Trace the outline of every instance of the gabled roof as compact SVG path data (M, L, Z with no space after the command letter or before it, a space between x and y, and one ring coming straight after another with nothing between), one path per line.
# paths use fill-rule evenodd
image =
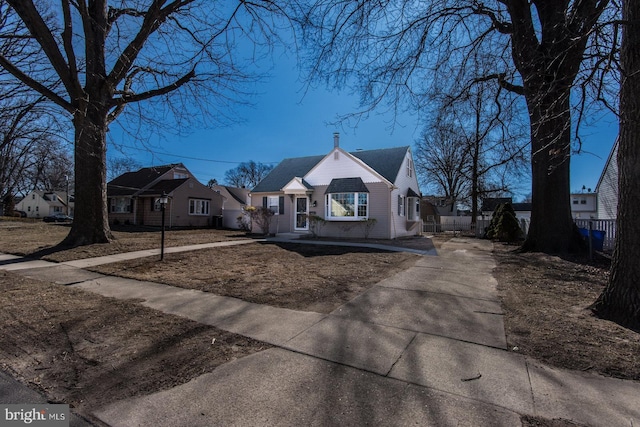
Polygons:
M227 191L235 200L244 205L247 205L246 196L247 189L227 186L223 186Z
M617 137L614 143L607 159L595 188L595 192L598 193L603 180L610 165L612 161L617 161L617 157L613 155L618 152L619 137Z
M396 179L403 162L409 146L403 146L403 147L351 152L350 154L360 159L390 182L394 183Z
M124 173L107 183L107 187L109 196L128 196L133 195L150 185L155 180L172 169L178 167L185 168L182 163L143 168L137 171Z
M150 188L143 191L138 195L142 196L161 195L163 192L167 194L170 193L190 179L191 178L185 178L181 179L165 180L160 181L154 185Z
M308 156L310 157L290 158L285 159L276 166L251 192L275 192L279 191L296 176L300 177L304 177L316 164L322 160L325 156Z
M272 170L252 191L256 193L261 192L278 192L296 176L303 177L326 156L325 155L285 159ZM409 146L353 152L348 153L360 160L391 183L395 182L397 176L406 154Z
M45 201L46 201L49 206L66 206L67 194L65 191L51 191L35 190L32 192L36 194ZM73 196L69 196L69 202L73 202Z
M336 178L331 181L324 194L335 193L366 193L370 192L360 177L356 177L354 178Z

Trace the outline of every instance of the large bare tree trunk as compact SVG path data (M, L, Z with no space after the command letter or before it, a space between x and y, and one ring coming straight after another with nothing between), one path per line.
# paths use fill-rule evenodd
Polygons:
M620 125L619 146L617 158L619 175L618 179L619 193L616 232L616 238L610 276L608 285L592 307L593 312L601 317L614 321L624 326L640 331L640 215L640 139L640 3L636 0L628 0L624 3L623 16L623 34L621 50L622 80L620 99Z
M64 241L62 245L75 246L97 243L109 243L111 236L108 220L108 215L106 195L106 134L108 129L106 109L89 108L86 115L78 115L74 118L75 136L75 198L74 221L69 234Z
M543 93L543 97L527 97L531 126L532 203L531 225L525 242L522 249L553 253L573 252L579 249L580 238L573 226L570 207L569 184L571 125L569 98L569 89L564 93L553 92L539 89L537 93Z

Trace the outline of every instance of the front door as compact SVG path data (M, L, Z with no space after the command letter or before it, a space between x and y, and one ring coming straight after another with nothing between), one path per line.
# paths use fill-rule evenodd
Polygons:
M296 197L296 201L295 205L296 209L295 222L295 226L294 230L299 231L306 231L309 229L308 222L308 199L305 195L305 197Z

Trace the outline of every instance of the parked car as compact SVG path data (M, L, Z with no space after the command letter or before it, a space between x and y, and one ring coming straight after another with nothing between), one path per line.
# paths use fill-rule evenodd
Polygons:
M55 214L48 216L44 217L43 220L45 222L66 222L71 221L74 219L73 218L63 213L55 213Z
M27 213L23 211L18 210L14 210L13 213L13 217L19 217L23 218L27 217Z

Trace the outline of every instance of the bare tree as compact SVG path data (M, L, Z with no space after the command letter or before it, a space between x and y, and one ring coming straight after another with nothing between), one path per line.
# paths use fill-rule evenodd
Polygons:
M587 100L606 96L602 90L592 94L590 88L606 81L602 76L615 58L611 27L604 24L617 18L616 5L608 0L490 0L483 2L475 0L447 0L380 2L346 2L335 0L317 1L303 21L312 60L310 77L338 87L355 86L361 94L362 110L353 117L364 117L375 108L386 106L396 112L405 108L414 111L424 110L430 101L428 96L430 83L444 66L465 68L478 51L493 64L492 72L483 76L474 76L472 81L494 80L504 89L523 96L526 102L530 124L533 209L529 234L523 248L551 252L562 252L574 249L578 242L570 212L569 165L572 137L572 88L579 87L574 96L578 107L590 106ZM585 117L578 114L576 124Z
M236 168L225 171L225 180L228 185L240 188L253 188L273 169L273 165L264 164L250 160L252 161L240 163Z
M2 88L0 92L0 200L11 200L13 196L23 194L38 187L41 177L37 171L45 162L56 160L59 154L64 155L64 141L62 136L66 130L57 119L46 97L36 94L11 78L10 74L0 67L0 84ZM0 40L0 55L10 55L27 67L36 69L43 58L30 52L25 41L9 39L3 36ZM17 28L10 21L4 0L0 0L0 34L4 34L5 30Z
M622 83L620 94L620 129L618 155L617 157L619 194L616 227L616 237L610 277L607 286L591 308L600 317L612 320L624 326L640 332L640 264L638 260L640 253L640 220L638 214L640 195L640 106L640 2L633 0L625 0L623 10L621 61Z
M37 67L26 67L13 52L0 54L0 65L18 81L47 98L72 117L74 131L76 196L75 220L64 244L77 245L110 241L106 199L106 136L110 125L130 104L139 107L131 112L152 111L166 115L183 111L183 118L202 116L202 111L214 113L217 106L222 111L241 95L239 89L250 77L238 67L242 62L233 56L237 43L258 43L274 36L277 17L282 11L276 2L264 1L227 3L199 2L192 0L107 1L63 0L57 5L50 1L6 0L0 6L0 14L6 18L2 33L3 39L23 43L27 52L47 58Z
M60 171L68 174L72 173L72 163L68 161L67 152L64 148L65 141L60 139L60 133L65 131L61 128L42 97L34 98L18 88L8 86L9 91L0 95L0 199L10 194L17 195L41 187L46 178L51 178ZM61 162L65 163L47 169L46 165Z
M29 177L33 189L65 191L74 187L73 172L74 169L72 153L59 144L45 144L40 140L35 151L36 152L34 164L26 173Z
M416 171L426 189L434 192L452 201L453 207L469 193L469 183L466 174L470 167L470 159L467 146L455 131L456 124L438 121L423 131L421 139L416 143L414 153Z
M107 176L109 181L114 179L119 176L127 172L131 172L136 171L142 168L142 164L134 159L130 157L114 157L108 160L107 171Z

